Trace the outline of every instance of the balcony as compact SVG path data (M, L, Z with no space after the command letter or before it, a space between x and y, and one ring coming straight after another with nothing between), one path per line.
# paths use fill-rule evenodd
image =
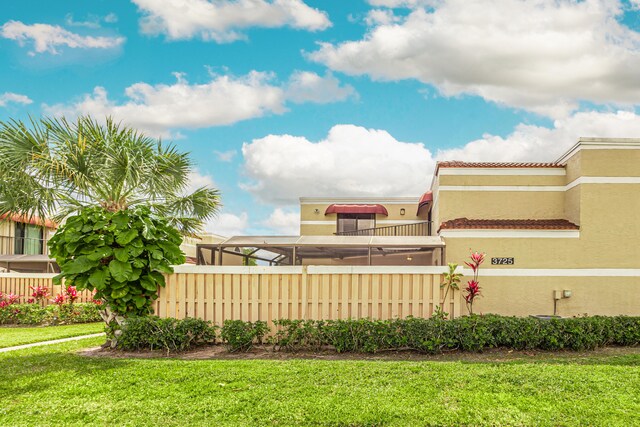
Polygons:
M403 224L391 226L379 227L362 229L351 231L347 231L334 233L335 235L346 236L427 236L431 235L431 221L426 221L424 222L420 222Z

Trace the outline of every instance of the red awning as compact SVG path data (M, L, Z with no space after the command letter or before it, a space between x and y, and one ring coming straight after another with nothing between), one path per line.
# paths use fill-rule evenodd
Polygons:
M426 191L421 197L418 203L417 215L419 215L421 210L424 208L427 208L427 213L429 209L430 210L431 205L433 201L433 193L430 191Z
M388 212L386 208L382 205L378 204L332 204L325 210L325 215L334 213L363 214L379 214L383 215L388 216Z

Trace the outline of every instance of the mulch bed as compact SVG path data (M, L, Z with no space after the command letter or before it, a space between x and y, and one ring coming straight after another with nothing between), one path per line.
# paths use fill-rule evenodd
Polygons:
M246 352L229 353L223 345L214 345L201 347L187 352L173 352L168 354L161 350L148 351L122 351L97 347L77 351L80 355L88 357L107 358L171 358L187 360L292 360L296 359L319 360L349 360L372 361L412 361L471 362L494 363L514 361L530 361L554 359L569 359L573 362L592 362L593 358L623 356L636 354L640 355L640 347L610 347L583 352L563 351L558 352L546 351L522 351L503 349L491 349L481 353L472 353L457 351L452 351L434 355L424 354L412 351L387 351L374 354L354 353L337 353L331 349L322 350L317 352L304 351L296 352L274 351L272 345L258 345Z

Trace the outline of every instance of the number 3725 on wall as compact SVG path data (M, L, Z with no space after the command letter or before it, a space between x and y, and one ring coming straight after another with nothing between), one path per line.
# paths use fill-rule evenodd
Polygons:
M494 265L514 265L515 262L513 257L494 257L492 258L491 259L491 264Z

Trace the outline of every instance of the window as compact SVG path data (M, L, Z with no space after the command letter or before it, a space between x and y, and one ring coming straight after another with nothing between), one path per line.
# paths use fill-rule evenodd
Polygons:
M16 223L15 232L15 239L14 254L29 255L43 254L43 228L37 226L21 223Z
M352 232L364 229L375 228L375 214L338 214L337 221L337 229L338 233L347 232Z

